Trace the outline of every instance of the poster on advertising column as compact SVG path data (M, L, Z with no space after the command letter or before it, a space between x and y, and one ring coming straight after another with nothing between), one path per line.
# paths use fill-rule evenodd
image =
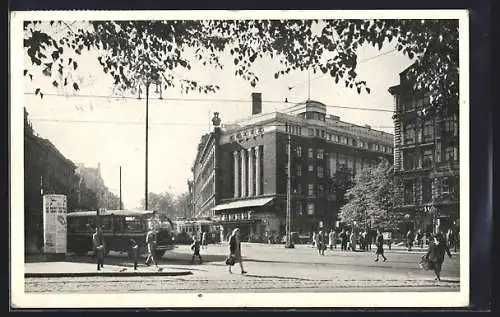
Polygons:
M43 196L43 208L44 240L44 253L65 254L67 250L67 225L66 221L67 205L67 197L64 195L56 195L52 194Z

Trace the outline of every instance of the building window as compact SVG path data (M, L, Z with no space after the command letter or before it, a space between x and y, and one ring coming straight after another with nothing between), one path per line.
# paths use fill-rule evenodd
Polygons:
M355 170L354 169L354 158L352 157L348 157L346 158L347 164L347 168L351 171Z
M347 137L343 136L341 136L341 143L343 144L347 144Z
M404 130L404 140L405 144L411 144L415 142L415 124L411 123L407 123Z
M332 134L332 141L337 142L338 144L339 140L339 136L334 134Z
M323 159L324 157L324 149L317 149L317 158L319 159Z
M423 179L422 182L422 199L423 203L426 203L431 202L432 198L432 179Z
M297 194L301 195L302 193L302 186L301 184L297 184L294 190L294 193Z
M310 172L313 172L314 171L314 167L311 163L308 167L308 171Z
M313 158L314 156L314 152L313 148L308 148L308 156L309 158Z
M314 196L314 185L312 184L308 184L308 196Z
M445 156L444 161L449 162L454 160L454 147L446 147L445 150Z
M302 167L301 165L297 165L296 170L296 174L297 176L301 176L302 174Z
M364 144L365 142L361 140L358 142L358 146L361 148L365 147L364 146Z
M314 136L314 129L310 128L308 128L308 136Z
M317 175L319 178L323 178L324 176L324 168L322 166L318 166L317 169Z
M410 151L405 151L403 157L403 168L406 170L412 170L416 168L416 156L414 152Z
M430 150L424 150L423 155L423 168L431 168L433 164L433 153L432 149L428 149Z
M308 203L307 206L307 214L310 215L314 215L314 203Z
M414 101L410 100L409 99L406 103L405 101L405 109L406 111L410 111L414 110L414 105L415 107Z
M353 138L352 140L351 138L351 145L353 146L357 146L357 140Z
M320 135L320 130L319 129L315 129L316 133L316 136L319 137Z
M332 135L329 133L327 133L327 140L330 141L332 140Z
M324 192L324 186L320 184L317 186L318 195L322 195Z
M407 204L412 204L414 201L414 185L413 181L406 181L404 184L404 203Z
M458 134L458 126L457 119L456 115L452 115L454 116L449 116L444 118L444 132L449 135L457 136Z
M434 137L434 126L432 121L426 121L424 125L423 134L424 143L425 142L432 141Z
M303 208L302 201L296 201L296 214L300 216L303 215Z
M301 146L297 146L296 151L296 153L297 157L301 157L302 155L302 148Z
M324 138L325 138L325 130L321 130L321 137Z
M442 194L446 196L444 197L453 200L458 199L459 187L458 178L454 177L444 177L442 181Z

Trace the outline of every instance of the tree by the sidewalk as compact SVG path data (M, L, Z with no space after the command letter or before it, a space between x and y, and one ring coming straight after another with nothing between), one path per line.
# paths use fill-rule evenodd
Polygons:
M150 192L148 195L148 209L157 211L160 217L173 219L179 217L192 217L192 208L190 196L188 193L183 193L179 195L175 195L167 191L161 193L156 193ZM141 201L141 207L144 209L145 203L143 198Z
M347 203L341 207L339 216L343 222L353 224L355 221L360 227L369 228L367 227L393 228L397 227L402 220L403 215L393 211L393 207L396 200L394 179L393 175L394 171L393 167L387 160L382 159L376 167L364 169L356 175L354 186L347 191L346 195Z
M431 105L458 104L458 20L419 20L413 19L363 20L248 20L139 21L96 21L78 22L76 26L63 21L41 22L33 21L24 23L24 46L29 59L38 71L49 77L55 87L71 85L76 90L80 89L77 81L72 83L71 72L78 67L77 57L85 50L97 50L99 54L98 61L105 73L111 76L118 88L129 90L140 89L141 85L161 84L164 89L180 84L184 92L194 90L207 93L216 91L219 87L179 77L175 69L191 70L193 59L218 68L223 68L219 58L225 53L232 54L235 73L255 86L260 77L251 70L256 59L267 57L278 59L282 67L275 72L275 78L293 71L310 70L331 76L335 83L344 82L344 86L371 93L366 79L358 78L358 50L364 45L370 45L380 49L390 46L416 62L407 75L414 84L414 90L431 92ZM26 68L23 75L33 78L35 70ZM39 88L34 93L41 93Z

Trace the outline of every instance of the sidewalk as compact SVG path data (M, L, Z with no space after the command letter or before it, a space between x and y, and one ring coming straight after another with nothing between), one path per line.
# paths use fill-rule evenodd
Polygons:
M174 276L189 275L193 273L188 270L168 268L161 265L162 271L158 271L154 266L148 267L139 266L137 270L129 267L114 265L106 265L98 271L95 263L60 262L33 262L31 263L25 263L25 278L56 277L78 277L101 276Z
M428 251L428 246L424 246L423 248L415 247L412 248L412 251L408 251L407 247L403 245L392 245L390 250L387 245L384 245L384 252L389 253L399 253L420 254L424 254ZM267 247L284 248L284 244L276 244L258 243L242 242L246 247ZM309 248L313 248L312 244L296 244L294 248L302 248L300 249ZM365 251L360 251L359 247L357 247L356 252L375 252L377 247L373 244L371 250ZM460 254L460 250L454 253L452 249L451 251L452 255L456 255ZM337 245L336 250L334 247L333 251L340 251L340 245ZM343 252L351 252L349 251L342 251Z

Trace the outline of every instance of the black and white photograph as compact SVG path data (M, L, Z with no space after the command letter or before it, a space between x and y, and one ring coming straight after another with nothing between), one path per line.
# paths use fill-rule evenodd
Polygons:
M11 12L11 151L11 221L10 225L12 306L27 308L186 307L461 307L469 305L469 55L468 14L467 10L291 11L25 11Z

